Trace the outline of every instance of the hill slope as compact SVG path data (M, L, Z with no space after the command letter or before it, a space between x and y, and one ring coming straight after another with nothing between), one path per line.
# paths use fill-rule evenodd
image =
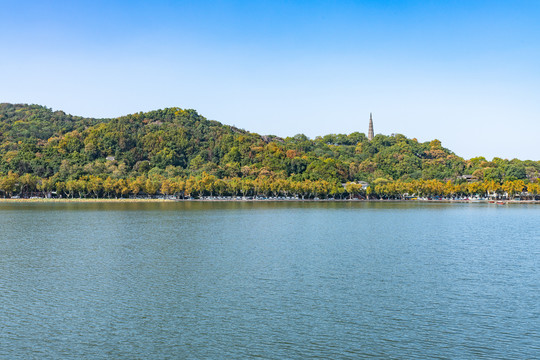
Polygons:
M474 175L476 179L498 181L537 178L540 171L540 161L529 161L477 158L466 160L445 149L438 140L422 143L399 134L390 136L378 135L370 142L363 133L333 134L310 139L302 134L283 139L275 136L263 136L208 120L193 110L173 108L133 114L111 119L94 119L73 116L41 106L1 103L0 108L0 174L16 173L20 175L28 174L40 178L51 178L55 181L66 181L88 176L111 177L117 179L156 175L166 178L211 175L217 178L246 178L255 179L261 176L294 181L323 180L334 183L354 181L382 182L397 180L430 179L462 181L462 175Z

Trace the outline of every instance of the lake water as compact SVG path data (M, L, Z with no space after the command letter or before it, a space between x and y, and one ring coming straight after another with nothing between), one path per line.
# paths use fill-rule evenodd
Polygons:
M178 359L263 358L280 359L435 358L513 359L539 358L540 349L540 205L372 203L185 203L0 203L0 358L11 359Z

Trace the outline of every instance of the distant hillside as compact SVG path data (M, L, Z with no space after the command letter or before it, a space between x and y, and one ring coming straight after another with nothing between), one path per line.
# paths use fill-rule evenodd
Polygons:
M463 181L463 175L470 175L479 180L493 180L497 181L538 178L540 170L540 161L505 160L496 158L491 161L481 158L465 160L443 147L438 140L422 143L399 134L390 136L378 135L370 142L363 133L332 134L310 139L301 134L283 139L275 136L263 136L206 119L194 110L173 108L133 114L111 119L96 119L73 116L41 106L1 103L0 108L0 175L12 172L19 175L30 174L40 178L53 178L57 181L65 181L87 175L117 178L132 178L142 175L159 175L165 178L199 176L204 173L220 178L256 178L262 175L273 178L298 181L311 180L324 180L335 183L355 181L382 181L424 179Z

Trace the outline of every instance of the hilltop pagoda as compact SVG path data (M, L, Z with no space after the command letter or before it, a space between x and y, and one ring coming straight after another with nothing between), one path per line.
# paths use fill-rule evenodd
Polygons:
M370 113L369 127L368 132L368 140L371 141L374 137L373 123L372 118L372 113Z

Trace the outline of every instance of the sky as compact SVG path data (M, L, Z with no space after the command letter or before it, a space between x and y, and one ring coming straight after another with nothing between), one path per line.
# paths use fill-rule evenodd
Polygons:
M272 134L284 137L302 133L312 138L331 133L367 132L370 111L373 115L375 133L388 135L397 133L423 141L439 139L446 148L467 159L478 156L540 160L540 1L465 1L279 1L161 1L49 1L0 0L0 102L39 104L75 115L90 117L112 117L169 107L191 108L210 119L262 134Z

